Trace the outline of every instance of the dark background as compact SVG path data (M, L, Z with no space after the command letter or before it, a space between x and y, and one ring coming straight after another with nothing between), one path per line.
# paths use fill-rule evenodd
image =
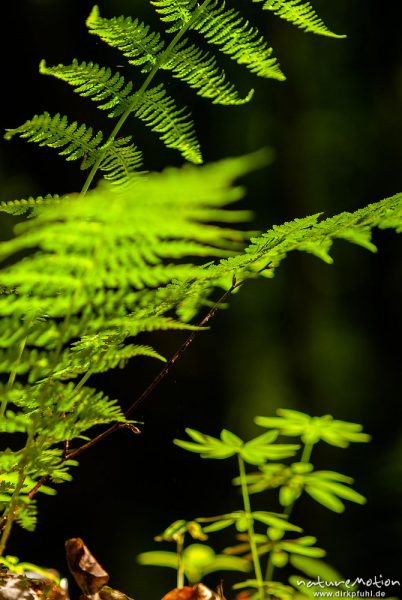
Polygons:
M347 577L401 576L401 476L402 438L400 396L400 239L392 232L375 232L378 255L339 241L332 251L336 262L331 267L308 255L289 256L272 281L251 282L232 298L230 309L217 315L210 332L202 334L137 416L145 421L141 437L122 432L82 457L73 482L60 487L57 498L40 498L39 524L34 534L15 530L8 551L20 558L66 571L63 546L67 537L81 536L112 575L111 584L140 600L160 597L175 584L174 571L137 566L136 554L159 547L152 539L173 520L215 514L240 507L240 499L230 485L236 463L202 460L174 447L172 442L188 426L216 435L224 425L246 438L259 433L252 416L259 414L272 415L279 406L361 422L374 439L370 445L356 445L344 451L324 446L313 457L317 467L342 471L356 479L356 488L369 498L365 507L348 504L344 516L334 514L303 498L292 516L328 550L328 560ZM349 35L345 41L307 35L254 6L247 7L251 18L265 32L288 78L286 82L256 81L240 68L232 71L241 90L256 87L255 99L247 106L232 108L217 107L195 97L184 87L172 82L169 89L184 103L191 103L206 162L270 145L277 155L273 165L246 179L249 192L244 205L256 210L255 228L263 228L322 210L328 215L362 206L401 191L402 77L400 21L376 2L367 0L328 2L318 1L313 4L331 29ZM41 111L61 112L101 129L111 127L106 118L62 83L38 74L38 62L44 57L50 65L76 58L117 66L125 60L86 33L85 20L92 5L89 1L47 0L18 0L2 4L2 97L1 128L14 127ZM17 141L0 143L1 200L79 190L85 178L74 163L65 163L56 153ZM158 372L158 364L133 361L125 370L97 378L96 383L127 406ZM147 168L161 169L166 164L181 164L180 157L162 147L155 136L132 121L133 138L144 151ZM156 23L146 1L100 0L103 16L128 14ZM151 341L169 357L184 337L166 333ZM141 76L127 65L123 70L137 86ZM10 236L12 221L3 216L2 237ZM274 493L268 506L255 499L260 508L277 510ZM216 539L217 550L232 541L223 536ZM216 577L206 579L214 587ZM227 585L237 578L227 577Z

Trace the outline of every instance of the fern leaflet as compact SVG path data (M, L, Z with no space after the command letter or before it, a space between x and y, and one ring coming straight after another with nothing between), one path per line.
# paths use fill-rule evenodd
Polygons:
M164 43L159 33L155 32L151 32L149 26L142 23L137 19L131 19L131 17L115 17L110 19L100 18L99 8L95 5L86 21L88 27L90 32L97 35L103 40L113 47L117 48L129 59L129 63L133 65L142 67L142 72L147 72L151 70L157 62L159 54L164 49Z
M11 139L14 135L18 135L30 142L35 142L42 146L47 146L53 148L62 148L58 153L65 156L67 160L73 160L82 159L81 169L89 169L98 159L106 179L113 181L120 182L140 167L142 163L141 153L132 145L130 137L114 140L101 144L103 136L102 132L98 132L94 136L92 128L85 125L80 125L76 122L68 123L67 117L57 114L53 117L46 112L41 115L37 115L32 119L27 121L22 125L13 129L7 129L5 139Z
M283 81L285 77L280 69L276 59L272 57L272 50L264 40L256 28L251 26L248 21L244 20L236 10L232 9L227 10L224 2L220 3L215 1L212 5L203 9L198 19L188 20L189 7L183 12L183 4L189 4L177 0L173 2L159 1L155 0L152 4L156 7L157 12L163 15L169 10L169 20L177 19L178 23L175 28L179 29L186 21L190 22L189 28L201 33L209 43L218 46L221 52L228 55L240 64L246 65L251 72L261 77L268 77Z
M185 109L177 109L175 102L167 93L163 85L147 90L137 102L137 94L132 94L132 83L125 83L124 77L117 72L113 74L109 68L102 67L91 62L87 63L74 60L71 65L59 65L48 68L43 60L40 65L40 73L52 75L72 85L76 92L97 102L101 102L98 108L110 111L108 116L114 118L127 112L131 112L158 133L166 146L179 150L185 159L198 164L202 162L199 145L194 132L194 125Z
M302 2L302 0L265 0L263 9L272 11L277 16L295 25L304 31L335 38L344 38L347 36L336 34L329 30L309 2ZM264 0L253 0L253 2L263 2Z

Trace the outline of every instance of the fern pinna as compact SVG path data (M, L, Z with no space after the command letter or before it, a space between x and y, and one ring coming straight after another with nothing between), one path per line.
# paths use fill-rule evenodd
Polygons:
M150 127L167 147L178 150L185 160L197 164L202 163L202 156L193 121L187 108L179 106L175 99L168 94L165 84L154 81L161 72L166 71L195 90L196 94L222 105L238 105L249 101L254 93L252 89L242 95L228 79L224 69L220 65L215 49L260 77L281 80L285 79L271 48L257 29L236 10L227 6L223 0L205 0L201 4L194 0L154 0L150 2L166 29L167 39L136 18L126 17L104 18L96 5L86 21L89 31L123 54L131 65L142 73L142 82L136 90L133 83L118 72L93 62L80 62L76 59L69 65L48 66L44 60L40 65L40 72L60 79L71 85L75 92L96 102L99 109L107 111L109 117L118 120L105 141L102 131L94 133L93 128L70 120L65 115L44 113L7 132L7 140L16 135L44 146L55 148L69 160L81 160L81 169L90 169L83 191L89 188L98 169L106 179L123 184L131 174L141 171L142 155L130 136L118 137L123 124L131 114ZM308 2L300 4L299 0L284 0L280 2L266 2L262 7L304 29L318 34L339 37L328 30ZM200 47L201 37L210 46L211 51Z
M231 291L247 278L271 274L289 250L305 250L327 260L332 239L341 237L373 249L369 237L372 226L401 228L401 195L388 199L352 215L346 213L320 223L317 215L277 227L252 240L244 252L243 247L250 234L231 225L249 219L249 212L225 209L244 194L242 188L232 185L234 180L266 160L261 154L203 167L186 165L182 170L171 169L159 174L144 174L140 152L129 137L117 137L129 113L145 121L169 147L178 149L186 160L198 164L202 159L191 117L168 94L163 83L153 83L161 69L191 86L198 94L220 104L240 104L250 99L252 91L242 96L220 68L216 56L200 48L186 36L202 34L207 42L259 76L283 79L279 66L257 30L232 9L226 10L222 2L183 0L156 0L152 3L171 37L170 43L135 18L104 19L95 6L88 20L89 30L120 50L145 76L137 92L123 76L95 63L74 61L70 66L49 67L42 61L40 71L67 81L80 94L91 99L117 121L108 137L61 115L42 114L7 132L56 149L69 160L80 159L82 168L91 169L81 193L60 197L51 195L1 203L2 211L27 218L15 225L15 238L0 245L0 258L3 264L0 274L0 368L6 379L1 385L0 424L1 432L26 434L22 449L6 448L0 456L0 503L4 511L0 548L3 553L14 520L31 530L36 522L36 492L54 493L51 484L68 480L78 452L77 445L88 441L88 432L93 426L113 423L131 425L127 416L115 401L88 384L93 374L125 365L132 357L142 356L165 360L155 347L136 343L137 334L168 329L198 329L189 323L210 301L216 287ZM288 12L279 11L279 2L262 5L303 28L330 35L309 5L286 1ZM87 193L99 168L107 181Z
M352 213L344 213L320 222L317 215L281 225L253 239L244 252L238 252L248 233L226 226L249 217L248 212L227 210L223 207L240 198L244 190L229 184L262 161L259 155L201 167L175 169L134 179L122 189L105 184L84 196L70 195L48 203L45 198L5 203L2 210L18 214L27 209L35 211L33 217L17 224L15 238L1 244L0 255L5 264L0 274L1 353L0 368L9 378L1 387L0 427L4 433L21 432L26 434L26 445L19 450L5 449L0 457L0 499L5 511L1 548L3 552L14 519L29 530L35 526L35 492L53 493L43 481L58 483L69 479L77 450L62 449L66 441L87 440L87 431L93 426L112 422L129 423L118 404L87 384L92 374L123 366L133 357L142 355L164 360L155 348L134 343L138 333L169 329L195 329L187 322L208 302L214 287L229 288L235 277L239 284L246 279L268 273L271 277L278 263L292 250L305 250L329 262L329 248L335 238L342 238L375 250L369 235L374 226L402 231L402 194ZM193 264L196 257L222 257L219 262ZM217 220L227 225L219 228Z

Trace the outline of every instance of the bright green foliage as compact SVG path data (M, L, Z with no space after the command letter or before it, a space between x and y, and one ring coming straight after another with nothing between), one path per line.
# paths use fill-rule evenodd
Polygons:
M0 211L16 216L21 215L29 211L31 216L34 216L35 212L35 207L39 207L46 205L57 203L60 199L60 196L56 194L51 196L50 194L43 197L39 196L35 198L34 197L30 197L26 199L20 199L9 201L4 201L0 202Z
M366 499L348 486L354 483L352 478L332 471L313 471L313 465L308 463L295 463L288 465L277 463L269 463L261 466L259 472L249 473L246 478L250 494L257 493L270 489L279 488L279 502L284 507L292 505L301 495L304 491L323 506L335 512L344 512L345 506L341 499L345 499L360 504L364 504ZM235 478L233 483L240 485L240 478Z
M202 458L223 459L238 455L239 474L232 482L241 488L244 509L212 517L202 517L195 520L201 527L195 530L197 539L204 540L208 534L217 533L232 526L236 529L236 543L223 549L223 555L233 558L238 555L253 564L254 577L235 585L234 589L256 589L254 597L261 599L274 596L283 600L295 600L306 592L303 584L309 589L307 577L331 580L342 579L337 572L321 560L326 554L324 549L316 545L318 540L312 535L299 535L304 532L301 527L290 522L289 518L295 503L304 491L323 506L335 512L342 512L344 508L343 499L364 505L366 499L350 487L354 479L333 471L315 471L310 459L314 445L322 440L344 449L351 442L367 442L369 438L358 424L335 420L329 415L322 417L313 417L294 410L277 410L277 417L258 417L254 420L259 424L274 429L247 442L228 430L222 430L220 440L192 429L185 429L193 442L175 440L175 444L186 450L200 454ZM178 558L179 572L182 566L184 537L194 522L177 521L166 530L165 534L156 538L160 541L176 541L180 538L177 553L153 552L142 554L139 558L140 563L174 567L177 563L173 557ZM273 489L279 489L278 501L284 512L278 513L252 510L250 495ZM273 579L274 570L283 568L289 563L304 575L290 575L288 586ZM279 435L299 437L303 445L286 445L276 442ZM288 464L273 462L281 457L293 457L298 449L302 451L300 457ZM259 473L246 473L246 463L259 465ZM266 559L265 576L262 567L262 559ZM201 570L196 572L199 579L203 574ZM209 552L209 547L204 547L204 553ZM187 563L184 571L190 571ZM272 450L276 445L278 452Z
M88 169L99 161L99 168L103 173L105 178L117 183L125 181L128 175L139 169L142 164L142 155L131 143L131 137L122 138L102 144L103 133L99 132L94 135L92 128L73 122L69 124L66 116L56 115L52 117L46 112L41 115L37 115L17 128L7 130L6 139L11 139L14 135L18 135L30 142L35 142L42 146L54 148L62 148L58 154L65 156L67 161L81 159L80 169Z
M135 19L121 17L110 19L100 17L99 10L96 6L87 21L90 32L97 35L109 45L118 49L128 58L128 62L134 66L141 66L143 72L151 71L151 75L159 69L171 71L173 76L185 82L201 96L211 99L215 103L228 105L233 104L242 104L251 98L251 92L244 100L238 95L233 84L227 81L225 73L219 66L214 56L186 40L177 41L173 47L166 48L159 34L149 34L149 28ZM189 22L183 26L183 32L189 28Z
M393 228L398 232L402 232L402 193L369 205L352 213L344 212L332 217L319 221L319 214L306 217L275 226L260 236L252 239L250 244L242 255L222 261L218 267L211 267L214 276L218 276L220 272L237 274L241 273L243 277L252 277L256 274L272 277L276 268L289 252L295 250L310 253L330 264L334 261L328 253L335 239L341 239L359 245L375 253L376 249L371 240L371 232L374 227L382 229Z
M209 4L205 2L199 18L187 21L189 28L199 32L210 43L217 46L221 52L228 55L239 64L244 64L255 74L262 77L284 80L284 76L280 69L276 59L272 57L272 50L264 40L256 28L252 27L238 12L233 9L227 10L224 2L215 2ZM175 28L179 29L183 24L182 10L177 10L177 23ZM165 7L166 1L152 3L158 8L159 3ZM177 1L174 6L179 8ZM172 11L169 16L172 17Z
M263 10L269 10L279 17L297 26L305 31L325 36L337 38L344 38L344 35L338 35L329 30L309 2L303 2L300 0L252 0L255 2L264 2Z
M230 188L230 181L250 168L255 159L231 161L202 169L170 170L134 180L124 191L105 185L83 197L78 195L56 199L49 204L42 199L36 204L31 201L21 206L35 206L36 215L16 226L16 237L0 245L0 260L7 261L0 273L1 294L0 299L0 369L9 379L1 388L0 429L6 433L19 432L28 434L26 446L20 451L7 450L0 455L0 502L6 510L18 510L18 521L31 530L35 522L34 503L29 501L27 494L41 477L47 476L56 483L70 479L69 468L76 463L67 459L59 445L66 440L82 439L92 426L126 421L117 403L85 384L91 374L122 366L132 357L140 355L163 359L153 348L131 342L140 332L195 328L168 315L184 301L195 279L204 278L205 268L192 264L195 257L228 256L241 246L246 233L216 224L218 220L231 224L249 215L243 211L224 211L222 207L242 196L242 188ZM16 207L13 202L4 209Z
M203 544L191 544L183 551L183 571L190 585L200 582L202 578L211 573L219 571L237 571L247 573L251 568L250 562L243 558L221 554L216 554L212 548ZM177 569L177 556L176 552L166 551L150 551L139 554L137 557L138 562L143 565L166 567Z
M362 426L358 424L336 420L330 415L326 415L322 417L313 417L295 410L283 409L277 409L278 417L256 417L254 422L264 427L277 430L283 435L288 436L300 436L304 444L314 444L321 440L331 445L343 448L347 448L350 442L369 442L370 436L362 432Z
M370 236L372 227L402 229L401 195L322 221L315 215L276 226L248 242L251 234L233 226L250 218L249 211L226 210L228 205L243 197L243 189L232 182L268 160L262 155L229 160L202 168L169 169L160 174L139 173L143 159L130 137L118 135L130 114L143 122L170 148L177 149L186 160L198 164L203 161L191 117L155 78L165 71L215 103L226 105L249 102L254 90L243 95L227 77L215 48L258 76L285 79L269 45L241 13L216 0L154 0L150 3L159 15L169 37L130 17L103 18L95 6L87 20L89 31L120 51L136 70L137 88L129 78L91 61L49 67L42 60L40 70L70 84L79 95L93 100L116 121L109 136L61 115L44 113L7 132L6 139L16 136L55 149L68 160L81 160L81 169L91 169L80 195L39 197L0 203L0 211L29 217L15 225L15 238L0 244L0 371L7 382L0 385L0 429L7 444L7 434L24 434L24 446L18 450L7 448L0 455L0 506L4 511L0 550L2 554L13 521L32 531L36 520L35 492L55 493L50 484L70 481L75 452L67 449L91 438L93 427L114 423L116 427L132 424L116 402L88 384L91 375L119 367L138 356L165 360L153 346L136 343L138 335L159 331L203 328L188 323L206 306L211 306L211 296L216 288L232 291L250 277L270 276L290 250L307 251L330 263L329 251L334 239L345 239L375 252ZM369 439L359 426L323 417L313 417L286 410L273 419L259 418L258 423L273 430L246 442L224 429L219 439L188 429L192 441L177 441L177 445L208 458L237 457L243 509L215 517L176 522L159 537L181 544L186 534L203 541L208 534L234 525L243 551L251 555L256 577L247 584L282 598L292 597L293 589L272 580L272 567L282 567L295 557L316 558L324 555L312 536L285 537L303 532L287 518L302 490L336 513L343 509L343 499L363 504L364 498L349 487L351 479L330 471L314 471L309 461L313 445L322 439L338 447ZM184 571L193 582L217 568L247 570L245 560L194 545L183 552ZM309 31L333 36L309 5L294 0L266 2L263 7ZM279 501L287 512L252 511L249 495L255 485L279 488ZM268 462L295 456L300 444L277 444L279 434L300 436L304 446L301 458L275 472L276 481L266 485ZM115 186L103 182L97 189L87 192L98 170ZM252 481L245 464L260 466L261 479ZM262 576L260 556L269 555L267 579ZM172 559L160 553L152 559L172 565ZM201 48L198 33L213 50Z
M132 80L126 80L120 73L91 61L82 63L76 59L69 65L47 66L45 61L40 62L40 72L60 79L71 85L75 92L96 102L101 110L107 110L109 118L118 119L111 133L103 143L104 134L59 114L52 116L45 112L34 117L18 127L7 129L6 140L16 135L44 146L55 148L68 160L81 160L81 169L90 169L83 191L87 191L99 169L105 178L118 185L125 184L133 173L138 173L142 166L142 155L129 136L117 137L127 118L132 115L150 127L167 147L178 150L185 160L198 164L203 161L193 122L187 108L179 108L175 99L168 94L163 83L150 86L162 69L189 86L199 95L219 104L238 105L250 101L254 90L242 95L228 79L215 54L199 46L199 40L192 41L191 34L200 34L208 44L247 68L256 76L281 80L286 79L272 53L272 49L255 26L251 24L236 10L227 6L224 1L209 0L199 3L194 0L153 0L149 2L158 15L169 37L165 40L161 32L155 31L137 18L125 17L103 18L95 5L87 20L89 32L99 37L113 48L117 48L139 72L140 80L136 89ZM332 35L311 8L295 6L298 2L275 2L274 12L308 31ZM262 8L270 8L267 2Z
M16 556L8 555L0 558L0 564L11 571L16 574L35 573L52 580L56 582L56 583L60 583L60 577L54 571L42 568L38 565L26 562L20 562Z
M274 444L277 437L277 432L270 432L245 443L239 438L232 433L226 430L222 430L220 440L192 429L187 428L186 432L195 442L189 442L181 440L174 440L175 444L189 451L198 453L204 458L224 459L238 454L244 461L250 464L262 464L268 459L276 459L289 457L294 455L300 446L293 444Z
M166 146L178 149L186 160L195 163L201 163L202 159L198 142L195 136L193 121L185 113L185 109L177 109L175 102L167 93L163 84L148 90L143 95L140 104L136 105L136 95L131 93L132 83L125 83L124 77L117 72L112 75L111 69L100 66L91 62L79 64L75 59L72 64L67 66L61 65L47 68L45 61L41 61L40 70L42 74L52 75L73 85L76 92L85 97L89 97L96 102L102 102L98 108L109 111L108 116L112 118L118 117L127 111L132 111L135 116L150 126L152 130L159 134Z
M233 525L239 533L245 532L247 528L249 516L247 512L243 510L233 512L213 517L208 517L198 518L197 521L202 524L208 523L202 526L203 533L210 533L222 530ZM272 528L276 528L282 531L286 531L303 532L299 526L293 524L288 521L286 515L282 515L277 513L265 511L253 511L250 514L254 520Z
M122 189L104 185L88 194L4 203L2 210L20 213L28 207L34 210L33 216L17 225L15 238L0 245L0 259L6 262L0 273L0 369L9 379L1 391L0 422L3 432L25 432L29 436L24 450L2 454L0 464L4 473L14 473L12 482L4 478L1 490L5 508L11 498L20 506L20 521L32 527L34 520L25 494L44 474L54 481L68 480L70 464L56 444L83 437L91 426L126 421L117 404L85 384L91 374L123 366L133 357L143 356L163 359L155 348L135 342L139 333L175 329L195 329L185 321L201 310L216 287L229 288L234 274L241 281L257 274L270 259L276 267L289 250L306 248L306 241L341 237L361 241L361 229L368 239L370 226L394 227L399 231L401 222L400 195L352 214L345 213L314 226L309 218L280 226L254 240L244 253L240 251L249 234L230 225L250 217L249 212L223 209L243 196L243 188L230 186L235 179L266 160L263 154L234 159L201 168L169 169L162 173L135 178ZM311 445L322 439L341 448L353 441L368 441L360 426L341 422L328 417L312 418L294 411L282 411L274 419L258 418L258 423L275 429L247 442L224 430L219 439L189 429L193 442L178 442L181 446L214 458L237 456L239 460L255 465L292 456L299 449L297 444L275 444L278 433L301 436L303 442ZM343 482L311 473L303 486L308 494L334 510L342 509L342 499L360 502L359 495L351 496ZM282 485L281 504L289 505L289 493ZM201 263L214 257L222 259L217 263Z

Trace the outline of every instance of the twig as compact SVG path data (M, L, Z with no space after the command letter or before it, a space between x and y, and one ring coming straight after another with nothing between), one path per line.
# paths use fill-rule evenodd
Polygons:
M160 383L168 374L173 366L192 343L199 329L193 331L153 380L136 400L129 406L123 415L127 418L144 403ZM66 453L63 457L62 461L73 459L115 432L126 425L123 423L116 423L91 440L79 447ZM233 276L231 287L218 299L202 320L198 323L198 327L203 327L213 318L221 304L223 304L233 291L245 281L237 282L235 276ZM49 480L49 475L42 476L28 494L29 499L32 499L43 485Z

